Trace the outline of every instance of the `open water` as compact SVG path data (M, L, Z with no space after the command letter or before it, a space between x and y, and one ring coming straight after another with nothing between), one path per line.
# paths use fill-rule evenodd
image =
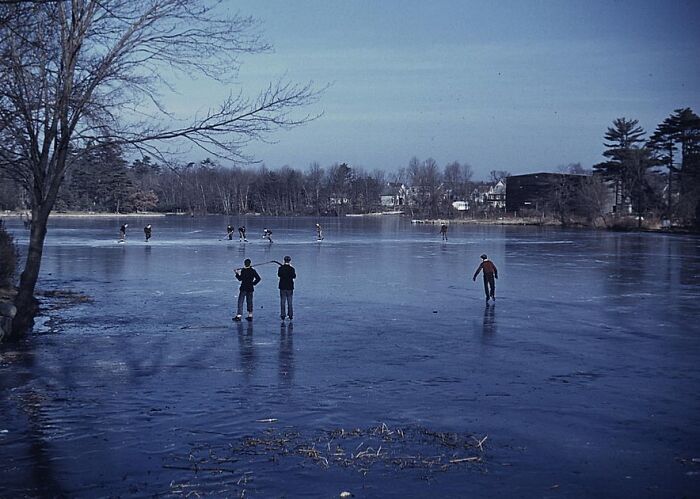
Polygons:
M33 334L19 344L0 346L0 496L135 497L168 496L336 497L345 490L357 497L675 497L700 495L700 245L698 237L522 227L450 225L449 242L441 242L437 226L417 225L396 217L327 219L295 218L156 217L139 219L53 219L50 226L39 285L42 291L70 290L92 299L66 308L50 298ZM248 257L255 263L281 259L289 254L297 271L294 323L280 324L275 263L256 267L263 279L255 292L255 321L231 322L238 289L231 270ZM487 253L499 269L496 305L485 305L481 280L471 281L481 253ZM225 226L246 224L249 242L227 241ZM6 222L23 249L28 236L17 219ZM117 243L119 224L129 222L127 243ZM145 244L141 228L153 223L153 238ZM323 224L325 240L316 242L315 222ZM272 245L261 238L263 226L273 230Z

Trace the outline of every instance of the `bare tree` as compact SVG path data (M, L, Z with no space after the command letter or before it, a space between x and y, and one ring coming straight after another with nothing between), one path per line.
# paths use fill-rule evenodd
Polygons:
M138 148L143 152L163 159L163 154L197 146L215 157L243 158L242 147L252 140L264 139L270 132L308 122L313 116L294 116L293 111L314 101L319 94L308 85L296 85L282 81L272 83L253 99L234 91L217 106L183 120L168 112L162 98L163 92L172 89L170 75L195 76L228 85L234 84L241 55L267 50L253 19L238 15L223 17L216 13L221 2L202 0L68 0L61 2L21 2L0 4L0 125L0 172L22 184L30 194L33 222L25 267L22 273L16 303L18 311L14 326L21 332L32 324L35 285L38 278L48 218L66 173L81 154L106 144Z
M470 182L473 174L470 164L461 165L457 160L445 166L443 174L444 181L451 194L452 200L465 200L470 189Z
M324 182L325 172L318 162L312 162L309 166L305 176L305 184L306 198L310 201L313 211L316 216L320 215L322 211L325 211L326 207L325 203L322 202L323 198L322 194Z
M434 158L429 158L421 163L415 156L409 161L409 165L407 170L411 185L415 191L415 201L418 212L434 218L440 214L440 204L442 197L442 175Z
M352 182L353 178L353 169L345 163L338 164L336 163L328 168L328 173L327 177L329 192L331 196L331 204L337 215L344 215L346 210Z

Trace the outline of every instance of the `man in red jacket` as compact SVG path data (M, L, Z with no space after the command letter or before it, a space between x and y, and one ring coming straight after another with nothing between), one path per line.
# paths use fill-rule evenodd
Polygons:
M498 277L498 272L496 266L488 258L486 254L482 254L481 257L482 261L473 276L473 281L476 281L479 272L483 271L484 286L486 297L486 303L488 303L490 298L495 301L495 281Z

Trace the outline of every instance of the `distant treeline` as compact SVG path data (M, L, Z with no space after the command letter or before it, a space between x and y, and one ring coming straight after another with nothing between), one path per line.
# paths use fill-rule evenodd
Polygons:
M72 153L72 164L62 184L55 206L55 210L123 213L152 211L203 214L325 215L338 216L350 213L365 213L398 208L412 216L447 218L495 213L502 215L505 202L497 197L491 198L483 183L473 183L470 165L453 162L441 167L432 158L422 161L415 157L396 172L372 171L339 163L324 168L314 162L306 169L227 166L210 159L188 164L162 164L147 156L128 162L119 146L109 145ZM576 164L560 168L562 172L584 174L588 180L571 183L563 177L555 180L535 211L565 223L604 224L610 226L630 222L625 217L633 216L641 226L641 219L666 220L675 225L700 226L700 118L689 108L675 110L648 138L636 119L616 118L604 135L604 161L587 170ZM23 190L12 181L6 180L0 186L0 209L24 209L30 205ZM507 171L492 171L489 186L509 176ZM469 211L458 211L453 206L453 201L465 201ZM382 205L382 195L388 196Z
M384 192L398 195L401 184L421 186L422 196L409 208L413 214L450 216L449 199L464 198L472 188L470 166L454 162L440 169L434 160L420 161L414 157L405 168L391 174L378 170L370 172L342 163L325 167L313 162L304 172L287 166L274 170L262 166L254 167L223 166L210 159L195 163L176 165L161 164L146 156L130 163L124 159L122 152L117 146L108 146L82 155L78 154L62 185L55 207L59 211L85 211L121 213L152 211L159 212L180 212L198 214L234 214L257 213L276 216L291 215L343 215L349 213L366 213L382 210L381 196ZM0 190L0 209L22 209L27 206L26 195L16 184L7 181ZM449 187L450 196L444 195Z

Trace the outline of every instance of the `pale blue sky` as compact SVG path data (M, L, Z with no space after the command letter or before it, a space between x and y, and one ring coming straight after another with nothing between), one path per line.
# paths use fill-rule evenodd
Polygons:
M482 1L412 1L230 0L230 8L259 19L274 52L244 58L240 76L242 87L251 92L282 74L298 82L312 80L319 86L332 84L311 112L324 111L320 119L303 127L275 134L276 144L252 144L248 150L272 169L286 164L303 170L314 160L325 166L339 161L363 168L393 170L406 165L412 156L436 159L441 166L455 160L471 164L477 178L485 178L493 168L514 172L553 171L557 166L577 161L588 167L602 159L602 135L615 117L637 118L648 132L676 108L689 106L700 113L700 1ZM207 90L182 101L182 108L203 105L218 92ZM193 90L183 83L182 93L190 94Z

